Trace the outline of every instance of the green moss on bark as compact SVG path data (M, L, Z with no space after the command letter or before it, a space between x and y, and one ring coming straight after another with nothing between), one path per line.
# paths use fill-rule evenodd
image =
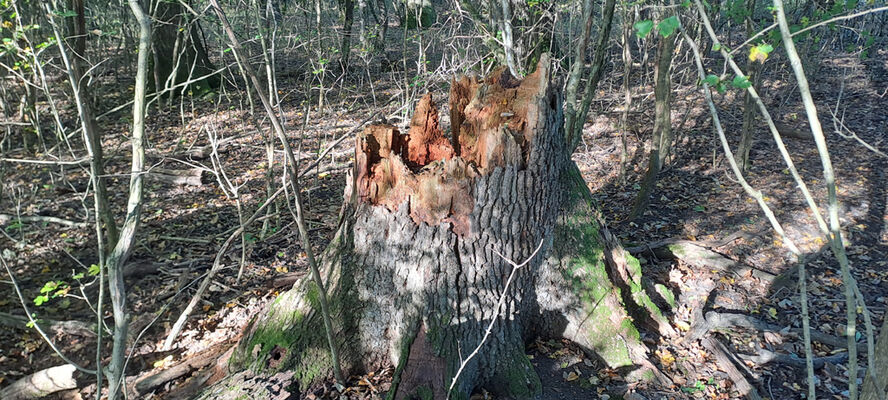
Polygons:
M506 355L498 360L498 371L491 382L490 387L499 397L513 399L526 399L537 398L542 392L542 385L539 377L529 359L521 347L516 347L510 354Z

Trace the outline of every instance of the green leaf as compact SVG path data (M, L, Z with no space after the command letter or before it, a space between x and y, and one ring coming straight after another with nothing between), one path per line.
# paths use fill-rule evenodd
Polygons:
M698 205L694 207L694 211L699 212L703 212L705 211L705 207L701 205Z
M634 30L636 31L636 35L640 38L645 38L651 31L653 27L653 21L649 20L645 20L637 22L633 25Z
M712 51L716 51L716 52L720 50L721 48L722 47L720 43L714 43L712 47Z
M49 300L49 297L45 295L40 295L42 296L37 296L33 301L36 306L40 306Z
M715 75L710 74L702 81L710 86L715 86L718 84L719 80L717 76Z
M726 87L724 83L725 82L719 81L715 88L718 92L722 94L726 93Z
M657 26L658 33L663 37L667 38L675 32L679 27L680 23L677 17L673 15L670 17L661 21Z
M57 289L59 286L58 282L53 281L49 281L44 284L44 286L40 289L40 293L47 293Z
M738 75L733 78L732 82L732 86L733 86L737 88L744 89L748 88L753 85L752 84L748 79L747 77Z
M73 279L78 280L82 279L82 278L86 275L82 272L78 273L73 275Z
M100 271L100 267L98 265L94 264L93 264L88 268L88 272L87 272L89 276L94 276L98 275Z

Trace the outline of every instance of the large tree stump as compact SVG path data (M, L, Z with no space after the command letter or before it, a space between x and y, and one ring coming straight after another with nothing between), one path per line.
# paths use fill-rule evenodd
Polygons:
M565 148L561 96L550 82L548 61L544 57L534 74L518 81L501 68L485 79L465 78L453 82L450 97L452 127L449 141L439 126L438 112L430 94L421 99L407 134L387 125L370 126L357 139L355 169L349 178L338 232L321 258L344 367L353 372L390 362L395 365L395 397L444 399L462 360L478 346L491 319L497 319L492 334L461 374L450 397L465 399L479 385L503 397L532 398L539 394L542 386L525 352L525 343L537 337L568 338L599 357L611 367L626 367L634 377L652 376L633 316L662 332L671 329L643 290L639 265L599 223L586 186ZM318 286L306 278L282 295L252 324L232 357L232 369L250 368L270 374L289 369L303 390L330 373L330 357L318 310ZM495 308L512 267L493 250L519 263L529 257L542 241L541 251L517 273L502 309Z

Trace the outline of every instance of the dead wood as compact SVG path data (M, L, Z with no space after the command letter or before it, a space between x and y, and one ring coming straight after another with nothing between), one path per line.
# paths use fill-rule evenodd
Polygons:
M694 340L704 337L710 330L737 328L737 327L750 329L765 332L763 331L779 332L783 331L787 328L777 325L768 323L753 317L744 314L722 313L710 311L705 314L705 319L700 320L696 320L687 336L691 339ZM815 330L811 330L811 340L818 342L837 348L847 348L847 341L844 337L840 337L828 334ZM788 330L797 336L802 336L802 328L789 328ZM858 343L858 349L865 349L865 343Z
M759 348L756 355L737 354L741 359L749 361L761 366L773 362L792 366L796 368L806 368L806 363L805 359L794 354L783 354L764 349ZM848 358L848 353L845 352L824 357L815 357L813 360L813 365L815 369L820 369L827 363L838 364L846 362Z
M704 244L695 241L676 239L668 239L643 246L639 246L627 249L630 253L651 255L658 258L680 260L685 263L699 268L703 268L735 274L741 277L752 276L769 283L775 280L778 276L731 259L720 253L709 248Z
M68 364L52 367L34 373L20 379L8 386L0 390L0 399L7 400L32 399L38 399L63 390L73 389L77 387L77 382L74 376L76 370L75 366Z
M175 170L156 168L154 168L149 171L148 177L154 180L169 184L177 185L200 186L203 184L201 179L205 169L197 168L193 168L185 170Z
M716 357L717 363L720 369L724 370L735 384L738 392L746 398L752 400L761 400L761 396L758 393L756 388L750 384L743 374L739 371L731 360L728 349L722 343L715 339L710 337L703 340L702 344Z
M44 331L52 332L56 335L64 334L85 337L96 337L96 332L95 325L90 324L75 320L63 321L50 320L42 318L36 321ZM29 319L25 316L14 315L0 311L0 325L21 329L33 329L28 327Z
M26 223L36 222L41 223L43 222L48 223L52 223L62 225L68 227L84 227L88 224L85 223L72 221L60 218L49 216L19 216L8 214L4 214L0 213L0 225L5 225L11 222L16 222L20 221Z
M200 353L181 361L177 364L161 371L135 380L134 389L137 394L142 395L146 394L165 383L179 378L214 363L227 353L230 355L229 351L236 342L236 340L229 340L214 345L208 349Z

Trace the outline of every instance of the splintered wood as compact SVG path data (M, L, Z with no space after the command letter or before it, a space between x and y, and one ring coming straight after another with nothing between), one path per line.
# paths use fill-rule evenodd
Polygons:
M462 236L470 231L469 215L474 208L473 187L477 177L488 173L498 167L513 165L523 170L527 160L528 147L535 134L534 129L539 114L536 99L542 96L539 71L522 80L512 77L506 69L501 69L484 80L466 77L452 83L450 94L451 135L449 141L440 127L438 110L431 94L426 94L417 105L407 133L403 135L395 126L378 124L370 126L356 138L356 188L360 201L394 210L402 206L409 207L410 216L417 224L422 222L433 225L449 222L454 232Z

